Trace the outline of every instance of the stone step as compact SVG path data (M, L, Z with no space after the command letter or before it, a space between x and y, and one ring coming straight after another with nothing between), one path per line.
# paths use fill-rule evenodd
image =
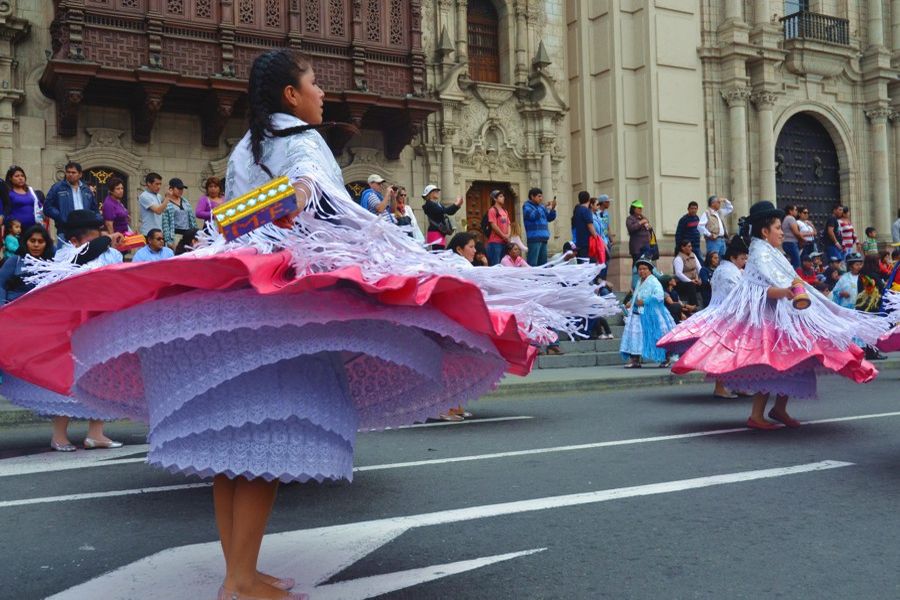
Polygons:
M608 351L584 353L575 353L560 355L545 355L539 356L536 365L538 369L585 368L583 367L612 366L625 364L618 350L612 351Z

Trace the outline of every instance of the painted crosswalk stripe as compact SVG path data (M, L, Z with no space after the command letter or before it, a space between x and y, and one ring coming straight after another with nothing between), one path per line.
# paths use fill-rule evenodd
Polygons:
M259 562L264 570L295 578L298 583L297 589L313 593L314 598L350 600L362 600L437 579L437 575L459 573L496 562L544 552L545 548L494 556L346 581L327 583L333 576L412 529L454 523L468 523L473 520L601 503L616 500L672 493L825 471L851 466L850 462L827 460L805 464L707 476L665 482L476 506L271 534L266 536ZM50 600L70 600L99 597L109 600L122 600L134 598L196 598L213 597L222 577L223 569L219 542L208 542L164 550L52 596Z
M384 431L426 428L449 426L457 426L477 424L503 422L511 421L530 420L535 417L530 416L511 416L507 417L477 418L453 422L444 422L446 421L421 423L409 425L388 428Z
M358 466L354 472L365 472L449 464L454 463L509 458L552 453L581 451L611 447L670 441L738 433L753 433L745 427L731 428L667 435L541 448L415 461ZM50 453L0 461L0 478L5 477L66 470L120 465L146 462L146 457L128 458L116 458L113 449L90 455L82 453L75 457L56 453ZM811 425L888 418L900 416L900 411L847 416L804 421L802 425ZM119 449L121 455L147 452L148 445L136 445ZM458 423L447 423L447 425L462 425L465 421ZM513 417L517 419L529 419L534 417Z

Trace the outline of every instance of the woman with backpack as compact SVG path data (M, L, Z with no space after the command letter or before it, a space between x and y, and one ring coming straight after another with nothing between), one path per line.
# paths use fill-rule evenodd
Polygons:
M486 218L487 222L483 232L487 235L487 250L490 266L494 266L499 264L505 252L506 244L510 242L511 228L509 216L504 208L505 196L501 190L493 190L490 195L492 204L487 213Z
M452 205L446 206L440 202L440 188L433 184L428 184L421 195L425 201L423 209L428 221L428 226L425 241L433 250L443 250L446 246L446 237L455 231L449 218L459 210L463 203L463 199L460 195Z

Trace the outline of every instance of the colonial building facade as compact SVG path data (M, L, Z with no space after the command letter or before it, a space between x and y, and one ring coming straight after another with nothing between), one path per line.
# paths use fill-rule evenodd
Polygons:
M269 47L294 46L311 53L328 94L327 117L356 124L362 133L350 139L342 130L327 134L352 191L359 192L368 174L377 173L408 188L413 199L427 183L438 183L448 201L459 194L467 199L459 227L477 228L491 189L506 189L517 221L529 187L538 186L561 202L551 245L557 248L569 237L568 219L578 190L615 197L613 223L620 244L627 240L624 224L629 201L641 199L667 253L677 220L691 199L702 203L711 192L730 197L741 214L757 199L808 205L820 220L837 200L850 206L858 229L872 223L884 237L896 215L900 173L900 0L57 0L54 4L13 1L0 4L0 164L20 163L36 186L49 187L69 159L80 161L98 183L113 174L126 176L133 206L143 174L152 170L197 186L207 176L223 172L231 145L242 135L246 80L252 58Z

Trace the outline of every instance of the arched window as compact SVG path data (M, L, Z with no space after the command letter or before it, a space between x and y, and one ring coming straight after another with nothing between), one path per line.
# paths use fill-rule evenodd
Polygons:
M472 80L497 83L501 82L500 71L500 51L499 18L497 11L491 0L468 0L468 48L470 76Z

